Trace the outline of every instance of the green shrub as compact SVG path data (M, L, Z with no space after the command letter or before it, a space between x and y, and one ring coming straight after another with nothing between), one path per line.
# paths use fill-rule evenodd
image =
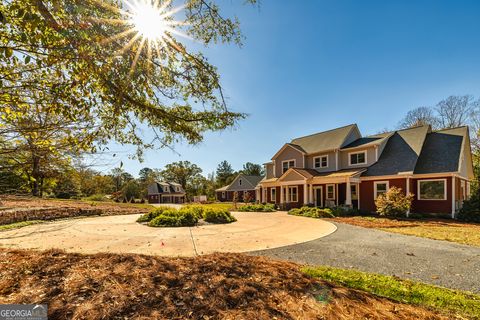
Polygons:
M396 187L392 187L384 194L379 195L375 201L377 209L378 214L384 216L400 216L405 215L410 209L413 198L413 194L404 195L401 189Z
M300 208L295 208L288 211L288 214L292 215L309 217L314 218L331 218L335 216L330 208L324 208L324 209L313 207L309 207L305 206Z
M459 212L457 217L460 220L468 222L480 222L480 193L476 192L478 193L473 194L469 200L464 201L462 209Z
M174 227L193 226L198 223L198 218L192 211L188 210L182 210L168 209L170 210L165 210L159 215L150 221L147 225L154 227Z
M235 217L231 215L231 214L228 210L220 209L206 208L203 212L204 216L204 220L210 223L218 223L220 224L225 223L229 223L237 221Z
M204 219L204 212L208 207L200 205L189 205L181 208L183 209L181 210L188 210L190 211L197 216L198 219Z
M167 210L170 210L170 208L166 207L157 207L148 213L141 215L137 220L137 222L149 222Z
M349 207L343 206L332 207L331 209L334 216L339 217L355 216L360 215L360 211L356 208Z
M272 212L276 211L274 204L266 203L268 204L247 204L238 208L238 211L245 212Z

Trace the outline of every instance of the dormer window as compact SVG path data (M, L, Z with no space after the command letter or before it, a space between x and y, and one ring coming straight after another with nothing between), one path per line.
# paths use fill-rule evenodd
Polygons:
M349 153L349 164L350 166L355 165L359 165L366 164L367 162L367 156L366 151L361 151L363 152L359 152Z
M328 156L326 155L322 156L316 157L314 159L314 168L324 168L328 167Z
M282 173L284 173L290 168L296 167L295 166L295 160L285 160L287 161L282 161Z

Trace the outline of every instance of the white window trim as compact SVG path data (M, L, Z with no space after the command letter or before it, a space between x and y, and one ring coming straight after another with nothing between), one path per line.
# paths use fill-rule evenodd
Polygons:
M447 183L447 179L424 179L420 180L417 180L417 200L426 201L445 201L448 199L447 194L448 185ZM420 196L421 195L420 190L420 183L423 182L431 182L433 181L443 181L444 183L444 195L443 199L421 199Z
M270 195L271 201L276 202L276 187L272 187L270 190ZM275 193L275 197L274 195Z
M296 167L296 159L288 159L290 160L286 160L282 161L282 174L284 173L283 168L284 170L284 163L290 163L292 160L294 164L293 163L293 167L295 167ZM293 168L291 167L289 165L287 170L291 168Z
M336 191L335 184L327 184L326 187L326 200L335 200L336 196ZM331 185L333 188L333 197L331 198L329 198L329 194L328 189Z
M353 166L364 165L368 163L367 155L367 151L365 149L364 151L356 152L352 152L348 153L348 162L349 166ZM354 164L351 163L351 155L353 155L354 154L364 154L365 162Z
M389 181L375 181L374 184L374 199L377 199L378 195L377 197L378 192L377 187L378 184L386 184L386 191L387 193L390 188L389 185Z
M287 186L289 189L289 202L298 202L298 187L296 186ZM291 191L294 189L296 190L295 195L295 201L293 197L294 193Z
M321 155L313 158L313 165L314 169L325 168L329 167L329 159L328 155ZM326 158L327 161L325 162L327 163L326 166L322 166L322 158ZM320 159L320 166L316 167L318 166L315 165L316 159Z

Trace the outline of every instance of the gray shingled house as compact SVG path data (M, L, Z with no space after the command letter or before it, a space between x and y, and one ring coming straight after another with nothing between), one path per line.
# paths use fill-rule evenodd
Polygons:
M156 182L148 185L148 203L174 203L176 204L185 203L186 199L186 194L181 185L177 183L173 182Z
M412 193L414 197L411 211L421 213L449 214L452 218L470 194L470 182L474 179L468 127L463 127L434 131L428 125L362 137L356 124L346 126L294 139L284 145L280 149L265 166L266 177L256 187L257 198L262 202L274 203L285 208L313 205L320 207L329 207L342 205L354 207L367 212L376 212L375 200L378 196L394 186L402 189L404 193Z
M238 196L238 201L243 202L244 200L244 196L248 193L250 194L252 201L257 201L255 189L259 182L264 178L261 176L257 176L240 174L228 185L223 187L216 190L216 196L217 200L222 202L229 201L233 201L234 193L237 192Z

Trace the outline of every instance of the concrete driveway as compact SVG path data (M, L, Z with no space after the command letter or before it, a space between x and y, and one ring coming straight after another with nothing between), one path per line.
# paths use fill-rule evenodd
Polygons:
M135 222L139 215L106 216L64 220L45 223L7 231L0 232L0 245L5 247L41 249L60 248L72 252L90 253L101 252L136 253L170 256L191 256L216 252L243 252L273 248L310 241L328 235L336 230L336 226L329 222L319 220L288 215L284 212L266 213L253 213L239 212L234 214L239 221L229 224L218 225L208 224L196 227L168 228L153 228Z

